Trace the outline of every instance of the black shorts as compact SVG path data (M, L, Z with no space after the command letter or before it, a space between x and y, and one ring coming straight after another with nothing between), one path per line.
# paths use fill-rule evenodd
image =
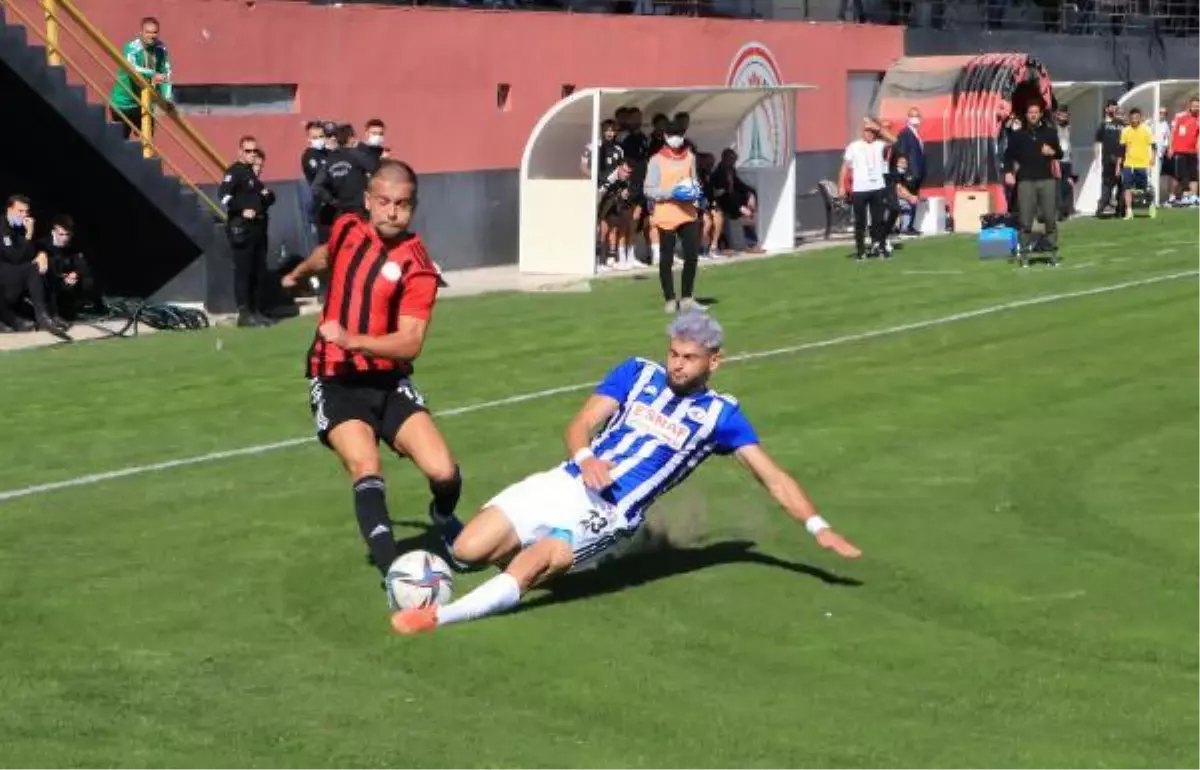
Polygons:
M385 377L367 376L359 378L315 378L310 381L310 403L318 438L328 447L328 433L343 422L358 420L370 426L379 440L391 445L402 425L414 414L428 412L422 396L409 379L389 375Z
M1174 157L1174 171L1173 175L1176 180L1182 184L1198 181L1198 154L1191 154L1177 153Z

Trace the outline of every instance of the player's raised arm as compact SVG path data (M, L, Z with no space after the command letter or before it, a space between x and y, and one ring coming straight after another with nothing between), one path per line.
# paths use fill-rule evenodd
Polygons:
M612 481L609 471L613 463L595 457L591 449L591 441L597 430L613 416L619 407L618 401L610 396L597 393L590 396L584 405L568 425L565 432L565 442L569 456L579 466L584 483L592 489L601 490L611 485Z
M736 457L769 492L774 499L794 518L803 523L821 546L847 558L856 558L862 554L859 549L831 528L827 522L817 514L815 507L799 483L789 474L777 465L758 443L743 446L736 450Z
M282 277L282 285L286 288L291 288L297 285L303 279L315 274L324 272L329 266L329 257L328 248L324 243L316 247L305 260L304 260L291 271Z

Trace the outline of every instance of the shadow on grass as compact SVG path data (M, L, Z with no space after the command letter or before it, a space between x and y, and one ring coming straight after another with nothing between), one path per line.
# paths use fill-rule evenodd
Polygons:
M519 612L545 606L617 592L669 577L727 564L753 564L780 569L820 580L829 585L856 587L864 584L859 580L838 575L818 567L782 559L754 550L755 542L747 540L725 540L694 547L683 547L662 543L652 550L639 551L600 565L593 569L560 577L515 609Z

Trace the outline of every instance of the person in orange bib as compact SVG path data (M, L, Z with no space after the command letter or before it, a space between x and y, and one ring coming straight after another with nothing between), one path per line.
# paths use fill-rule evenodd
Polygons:
M665 144L649 161L643 190L647 199L654 202L651 223L659 234L660 252L659 271L662 290L667 312L672 313L698 306L693 295L699 250L700 226L697 202L700 195L695 156L686 143L683 128L676 122L670 122L664 130ZM682 244L684 258L681 285L682 299L677 302L672 271L676 241Z

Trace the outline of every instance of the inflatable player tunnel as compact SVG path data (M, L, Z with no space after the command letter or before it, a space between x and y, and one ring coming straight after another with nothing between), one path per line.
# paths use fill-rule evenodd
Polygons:
M1050 77L1043 64L1027 54L999 53L965 56L903 57L884 75L872 112L897 132L904 127L909 108L917 107L923 116L919 132L925 147L926 173L922 195L943 197L952 206L956 189L987 189L991 194L994 211L1005 211L1001 164L1003 149L1002 124L1014 113L1022 115L1030 100L1040 100L1047 109L1053 109L1054 101Z

